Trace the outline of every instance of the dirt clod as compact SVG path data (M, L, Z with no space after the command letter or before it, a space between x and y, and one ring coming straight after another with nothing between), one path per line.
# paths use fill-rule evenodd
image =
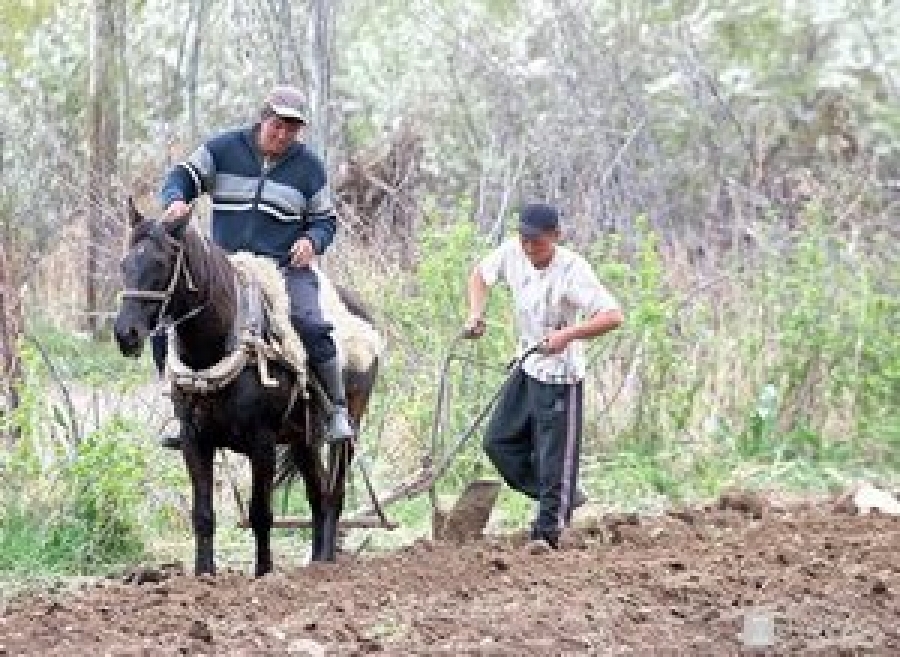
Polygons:
M189 637L208 643L212 642L213 638L212 632L206 622L198 620L194 620L188 632Z

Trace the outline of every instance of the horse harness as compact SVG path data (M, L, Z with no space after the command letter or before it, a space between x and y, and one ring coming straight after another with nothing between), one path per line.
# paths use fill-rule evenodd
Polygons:
M182 270L189 291L196 292L198 288L194 282L186 263L184 255L184 248L181 243L177 243L176 250L176 261L171 279L164 290L124 290L120 292L120 299L129 298L161 302L157 315L154 329L150 335L155 335L162 331L175 326L200 313L205 307L205 303L201 304L173 322L167 324L163 322L164 317L172 298Z
M164 290L122 290L121 298L133 298L160 302L154 334L163 331L167 331L167 356L166 369L174 386L184 392L205 395L221 390L234 381L244 368L255 363L258 370L260 381L265 387L277 387L280 382L269 374L269 360L289 365L281 345L268 328L267 314L269 310L261 287L257 281L251 280L244 281L236 272L234 282L238 302L231 334L232 347L228 354L210 367L199 370L191 368L179 358L174 327L201 312L207 306L205 302L169 323L162 322L179 280L183 276L190 291L198 291L186 262L183 243L177 242L176 247L176 261L171 278ZM286 422L299 396L308 397L303 372L295 372L288 403L281 419ZM319 396L328 399L327 395L319 389ZM315 389L318 382L309 380Z

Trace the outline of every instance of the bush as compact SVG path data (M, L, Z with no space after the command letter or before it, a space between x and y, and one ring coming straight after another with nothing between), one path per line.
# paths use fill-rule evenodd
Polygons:
M128 426L120 420L112 420L105 431L93 433L77 446L72 455L51 471L35 477L40 471L37 460L25 442L3 462L3 512L0 516L0 571L27 573L35 571L80 574L96 573L108 566L134 560L144 553L143 523L139 515L147 465L141 450L127 439Z

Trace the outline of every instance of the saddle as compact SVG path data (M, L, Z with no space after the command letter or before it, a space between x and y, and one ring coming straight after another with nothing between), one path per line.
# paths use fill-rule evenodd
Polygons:
M279 382L269 374L269 362L279 362L295 374L294 388L307 397L309 380L306 351L290 320L290 303L282 274L271 260L243 252L228 256L235 269L235 287L238 305L232 332L232 348L229 354L216 364L203 370L193 370L178 358L174 331L169 331L166 370L175 387L194 393L210 393L229 385L247 365L256 364L262 385L276 386ZM329 279L317 269L323 315L334 328L335 343L341 363L353 371L366 371L380 354L382 347L380 335L369 322L352 314L341 301Z

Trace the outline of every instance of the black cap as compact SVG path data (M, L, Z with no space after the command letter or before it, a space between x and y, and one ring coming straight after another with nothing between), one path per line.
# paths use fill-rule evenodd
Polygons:
M557 210L553 206L542 203L531 203L523 206L520 211L519 230L520 234L527 239L533 239L548 233L559 230L559 215Z

